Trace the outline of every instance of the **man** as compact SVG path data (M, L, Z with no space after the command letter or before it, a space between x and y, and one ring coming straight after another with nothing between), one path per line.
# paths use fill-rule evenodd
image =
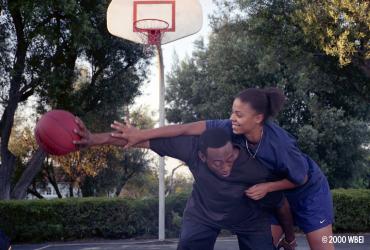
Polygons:
M0 231L0 250L9 250L13 249L11 247L10 240L1 229Z
M276 178L270 171L237 145L232 145L230 136L222 129L215 129L206 130L200 137L194 136L186 136L156 139L140 143L136 147L149 148L160 155L173 157L185 162L188 166L194 177L193 191L187 202L183 217L182 227L178 249L185 250L185 249L202 250L213 249L217 237L221 229L228 229L237 235L240 249L259 249L263 250L274 249L270 227L271 210L278 206L288 213L286 217L287 225L292 226L292 218L285 203L281 192L271 193L261 200L257 201L248 198L245 194L246 189L258 183L265 182ZM85 127L81 121L77 119L80 129L75 132L81 136L81 140L73 143L82 146L90 146L106 144L124 146L126 142L122 139L111 137L106 134L91 134Z

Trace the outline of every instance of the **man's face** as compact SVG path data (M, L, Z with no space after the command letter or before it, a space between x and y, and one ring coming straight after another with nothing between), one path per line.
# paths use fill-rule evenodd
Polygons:
M238 150L234 148L231 142L228 142L225 146L218 148L207 148L207 155L205 155L200 152L199 151L199 156L203 162L205 162L210 170L220 177L228 177L230 174L234 163L238 155Z

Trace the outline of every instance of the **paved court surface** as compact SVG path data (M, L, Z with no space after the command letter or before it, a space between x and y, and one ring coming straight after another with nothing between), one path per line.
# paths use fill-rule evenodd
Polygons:
M78 241L68 242L51 243L22 245L14 245L13 250L54 250L58 249L65 250L111 250L115 249L136 250L175 250L177 245L177 239L171 239L164 242L160 242L155 240L101 240L77 242ZM370 234L359 234L360 238L356 238L360 240L360 243L348 243L348 241L356 239L350 235L341 235L337 234L333 240L339 241L347 243L339 243L335 244L335 248L340 250L344 249L355 250L370 250ZM235 250L239 249L236 237L224 237L226 238L218 237L215 247L215 250ZM295 250L310 250L303 235L297 235L298 246Z

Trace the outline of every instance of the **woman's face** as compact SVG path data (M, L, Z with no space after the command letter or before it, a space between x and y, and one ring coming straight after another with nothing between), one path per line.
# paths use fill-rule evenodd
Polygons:
M263 114L259 114L253 109L249 103L245 103L240 100L241 99L236 98L233 103L231 116L230 119L232 122L232 128L234 133L237 134L246 134L250 133L255 129L262 125L263 119Z

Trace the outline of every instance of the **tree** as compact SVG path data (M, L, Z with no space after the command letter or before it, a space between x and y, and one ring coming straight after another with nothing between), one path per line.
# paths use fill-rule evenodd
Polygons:
M27 163L32 156L38 148L33 134L33 130L30 124L24 123L25 117L20 114L25 112L25 110L22 106L15 116L15 123L13 127L12 132L9 143L9 149L16 158L16 162L11 182L12 186L16 185L26 168ZM47 157L46 161L42 165L41 170L35 177L32 181L30 186L27 188L26 193L30 193L37 197L41 199L44 197L38 192L37 187L44 187L47 185L47 181L50 177L46 174L45 170L49 169L50 162Z
M62 168L65 174L65 178L70 184L70 197L73 197L73 188L76 187L79 189L81 184L86 176L96 176L102 169L107 167L107 161L106 159L108 152L111 149L107 146L103 146L105 147L93 148L87 150L74 152L69 154L65 156L57 157L52 157L58 167Z
M57 175L55 169L54 163L52 159L53 158L47 157L43 164L43 169L42 173L45 178L43 179L46 179L48 183L50 183L53 187L58 197L59 198L63 198L63 197L59 188L58 183ZM29 191L32 195L33 193L29 190L28 188L28 193ZM35 187L33 191L37 191ZM35 182L35 179L32 181Z
M136 175L128 181L122 190L120 194L121 196L134 198L153 197L158 197L158 178L157 171L148 167L142 174ZM175 171L181 166L186 167L183 163L174 168L170 176L166 177L165 183L166 189L166 196L178 193L190 193L192 189L193 182L193 178L179 174L175 175Z
M110 146L106 152L105 157L106 161L105 162L106 167L102 168L96 175L87 176L83 184L83 196L96 196L110 194L114 193L114 195L119 196L119 195L129 180L139 175L146 174L150 172L149 166L152 159L147 153L147 150L133 149L124 151L120 148ZM132 111L131 114L126 108L126 115L133 125L139 128L151 128L154 126L154 122L149 115L147 107L140 107Z
M313 41L321 50L327 54L337 58L341 66L352 64L360 68L362 72L370 79L370 14L370 3L366 0L337 0L331 1L325 0L323 1L297 1L301 5L294 16L309 39ZM364 93L370 93L370 85L358 87L358 91L366 96L368 102L370 102L370 97Z
M30 159L24 172L15 187L11 190L10 179L13 174L16 158L9 150L9 140L14 121L14 115L19 105L33 95L39 98L38 112L43 113L47 107L66 109L80 116L84 115L87 121L108 121L118 116L123 104L130 104L135 96L139 94L138 88L145 77L145 69L149 62L139 46L123 41L108 34L105 18L108 1L100 0L69 0L61 2L57 1L24 0L1 0L0 45L0 87L0 104L2 113L0 122L1 142L0 191L0 199L23 198L30 183L34 177L39 171L46 155L41 149L37 149ZM83 60L92 68L90 78L82 84L74 85L77 76L78 62Z
M188 177L180 175L175 175L176 170L177 170L181 167L186 167L185 163L181 163L171 170L171 175L167 177L168 186L166 189L166 196L167 196L174 193L180 193L185 192L190 193L191 189L192 191L193 178L189 179Z
M166 97L169 104L167 118L172 122L187 122L202 119L228 118L233 98L241 90L248 87L257 87L276 86L283 89L288 98L284 109L277 119L282 126L299 139L302 149L316 160L329 178L331 187L365 186L359 183L368 172L369 163L367 159L370 152L363 147L370 142L369 133L370 108L367 102L353 85L366 86L369 82L367 77L354 65L340 66L332 56L323 54L302 29L299 22L295 18L299 5L294 1L283 0L255 1L247 0L243 1L218 1L221 10L213 17L213 32L210 36L207 48L202 41L198 41L192 57L181 62L174 67L168 76L168 87ZM351 146L351 153L343 153L347 145Z
M121 191L120 196L126 197L137 198L150 197L154 197L158 196L158 177L157 172L152 169L148 168L144 172L140 174L135 176L129 180Z

